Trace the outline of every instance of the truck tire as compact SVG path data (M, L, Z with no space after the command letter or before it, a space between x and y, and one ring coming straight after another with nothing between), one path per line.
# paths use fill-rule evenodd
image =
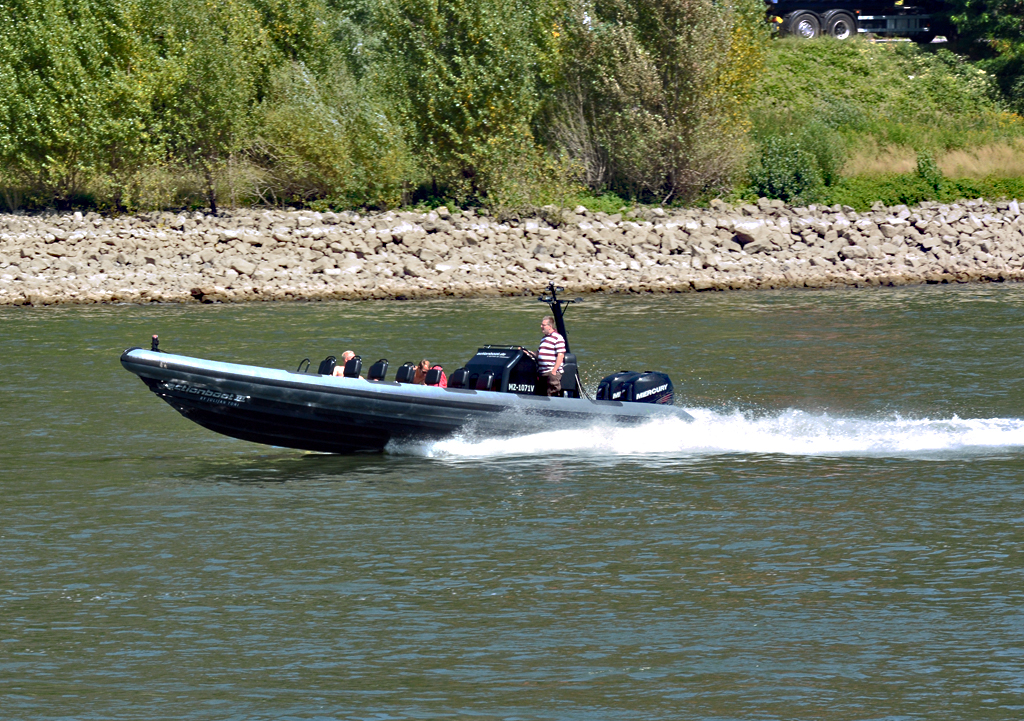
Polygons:
M856 20L853 15L843 11L831 11L825 15L824 29L826 34L838 40L846 40L856 36L858 31Z
M821 33L821 23L819 17L813 12L806 10L798 10L788 15L784 18L782 27L785 35L791 35L805 39L813 39L819 37Z

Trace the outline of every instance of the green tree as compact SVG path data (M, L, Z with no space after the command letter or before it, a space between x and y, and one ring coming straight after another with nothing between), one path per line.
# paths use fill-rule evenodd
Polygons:
M164 64L163 82L154 103L154 111L162 120L170 160L192 167L203 177L208 202L213 213L217 212L215 174L229 158L246 147L253 137L256 110L266 91L274 65L279 63L279 55L257 9L241 0L196 3L189 0L164 0L163 21L157 35Z
M299 62L280 68L260 111L259 141L254 154L269 174L263 193L267 199L304 202L323 200L330 204L385 207L399 204L403 186L413 172L413 163L405 145L403 135L385 98L350 76L343 63L335 63L332 75L318 78Z
M981 66L993 74L1011 105L1019 112L1024 112L1024 0L950 0L950 18L960 34L963 49L976 57L982 52Z
M766 36L760 10L752 0L721 3L714 0L587 0L566 6L558 85L546 117L547 136L585 166L587 182L596 189L606 187L625 195L653 197L661 201L692 198L704 192L727 187L744 159L747 106L765 48Z
M101 0L7 0L0 8L0 165L10 181L32 187L45 197L66 205L82 194L89 183L103 174L113 179L115 203L120 197L128 178L138 166L160 157L159 125L149 111L157 83L156 54L141 32L149 18L144 2Z
M318 75L328 74L335 69L338 58L335 45L340 39L337 34L340 17L338 13L329 9L322 0L250 0L257 14L255 19L266 32L268 37L283 60L300 63Z
M1024 0L949 0L951 20L955 23L960 33L973 39L1004 40L1015 42L1024 42Z
M410 143L435 187L446 188L456 199L485 198L499 176L506 157L534 146L531 123L539 106L545 68L545 57L555 34L548 7L542 0L382 0L379 18L386 55L382 58L384 78L403 115Z

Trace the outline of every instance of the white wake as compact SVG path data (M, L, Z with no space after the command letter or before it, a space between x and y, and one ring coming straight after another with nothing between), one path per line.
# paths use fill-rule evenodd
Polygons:
M909 456L938 453L979 452L1024 447L1024 419L1010 418L972 419L907 419L896 416L878 419L840 418L790 409L770 416L737 412L723 413L697 408L686 408L695 421L689 422L676 419L658 420L632 427L598 425L580 430L550 431L510 438L470 438L456 437L428 444L390 448L391 452L438 458L487 458L491 457L561 455L596 456L706 455L735 453L756 454L872 456Z

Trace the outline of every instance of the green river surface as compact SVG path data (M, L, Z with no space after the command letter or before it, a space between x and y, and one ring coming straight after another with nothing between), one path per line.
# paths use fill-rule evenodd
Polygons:
M1022 719L1024 709L1024 286L1008 285L587 298L568 312L569 337L591 390L603 375L626 368L666 370L694 421L544 433L513 439L453 439L366 456L344 457L265 447L215 435L180 416L119 365L119 353L159 332L162 349L187 355L288 369L352 347L369 362L385 356L396 365L425 356L452 371L485 342L536 345L544 307L532 298L394 302L0 308L0 719Z

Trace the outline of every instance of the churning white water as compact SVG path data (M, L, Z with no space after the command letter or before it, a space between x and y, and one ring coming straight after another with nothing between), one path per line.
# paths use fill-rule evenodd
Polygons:
M695 420L691 422L674 419L658 420L632 427L596 425L585 429L543 432L510 438L481 438L455 437L426 445L394 447L389 451L430 457L475 458L561 454L600 456L703 455L734 453L779 454L805 456L836 455L895 456L970 453L1024 447L1024 418L960 419L913 419L894 416L879 418L842 418L790 409L775 414L723 413L701 408L686 408Z

